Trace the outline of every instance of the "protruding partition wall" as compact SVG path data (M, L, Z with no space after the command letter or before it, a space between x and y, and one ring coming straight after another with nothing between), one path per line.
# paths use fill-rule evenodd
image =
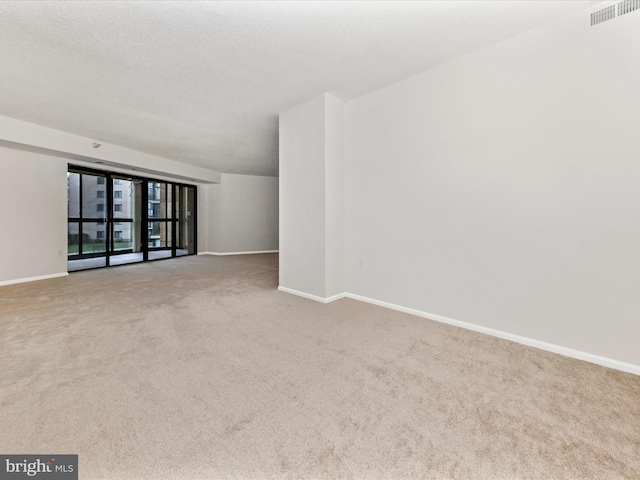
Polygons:
M331 95L323 94L280 115L280 150L279 154L280 192L280 289L289 292L323 301L344 291L343 259L344 243L344 213L343 198L344 164L343 160L344 126L344 103Z

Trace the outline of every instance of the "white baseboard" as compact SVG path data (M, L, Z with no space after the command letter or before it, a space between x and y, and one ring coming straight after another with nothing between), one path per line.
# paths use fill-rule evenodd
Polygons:
M634 374L640 376L640 366L608 358L526 337L466 322L461 321L438 315L358 295L346 293L345 297L406 313L477 332L504 339L543 350L610 368Z
M426 312L346 292L341 294L326 298L319 297L283 287L278 287L279 290L323 303L329 303L342 298L348 298L413 315L446 324L489 335L532 347L569 357L640 376L640 366L557 345L495 329L457 320L439 315Z
M278 290L280 291L298 296L318 302L325 304L330 303L346 296L346 293L343 293L326 298L306 293L285 287L279 285Z
M61 277L68 276L68 272L63 272L65 273L60 273L40 276L30 277L11 280L5 281L0 281L0 286L4 286L9 285L29 282Z
M213 255L218 256L239 255L247 255L260 254L275 253L279 253L279 250L266 250L264 251L253 251L231 252L199 252L198 255Z
M330 303L337 300L347 297L348 294L346 292L342 292L344 293L337 294L333 296L329 297L326 298L324 303Z

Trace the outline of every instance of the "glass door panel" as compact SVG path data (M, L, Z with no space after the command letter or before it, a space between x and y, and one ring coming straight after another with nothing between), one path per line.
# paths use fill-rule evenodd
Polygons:
M80 174L78 173L68 172L67 176L68 182L68 218L80 218Z
M176 256L195 254L195 225L194 221L195 203L195 187L181 185L176 187L176 220L175 224L176 232Z
M79 239L80 235L79 234L80 231L79 226L79 222L68 222L68 256L77 256L79 253L79 245L80 247Z
M133 251L133 222L127 222L115 221L113 224L113 247L112 251L116 252L127 251Z
M163 219L167 218L167 185L164 183L150 181L148 184L148 219Z
M150 249L169 248L172 246L172 226L171 222L165 221L150 221L148 224L148 246Z
M107 176L99 173L87 173L79 171L69 171L67 177L68 185L68 270L72 271L103 266L107 265L107 243L108 239L107 216Z
M135 210L136 197L135 184L133 181L125 179L113 178L113 219L119 219L124 218L129 219L133 219Z
M106 177L88 174L82 174L82 197L82 217L88 219L97 219L106 220L107 212L106 208L107 196Z
M186 186L186 203L184 211L185 215L184 221L184 225L185 247L186 245L188 255L195 255L196 253L196 187L190 186Z
M165 222L165 246L170 249L173 245L173 222Z
M114 175L112 180L111 213L111 250L112 255L110 263L116 265L139 262L145 260L141 248L141 207L142 181Z
M82 221L82 254L104 254L106 251L106 242L107 234L106 223L101 221L99 222L92 222Z
M169 183L154 181L147 181L147 236L148 258L152 260L160 258L165 258L173 256L172 245L173 245L172 220L174 206L173 203L173 193L174 185Z

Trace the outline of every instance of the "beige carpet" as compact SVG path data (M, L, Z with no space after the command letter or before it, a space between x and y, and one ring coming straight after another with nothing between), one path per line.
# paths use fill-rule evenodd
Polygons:
M277 255L232 257L193 257L77 273L69 277L0 288L0 453L79 453L80 479L381 478L485 479L640 478L640 377L634 376L351 300L324 305L277 291Z

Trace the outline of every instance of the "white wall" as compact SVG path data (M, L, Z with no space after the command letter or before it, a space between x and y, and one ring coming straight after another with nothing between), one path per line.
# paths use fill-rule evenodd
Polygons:
M222 174L220 184L207 185L208 199L208 251L218 253L235 253L278 250L278 178L261 176Z
M66 273L67 245L67 163L61 159L48 157L34 153L0 147L0 283L36 277Z
M99 139L93 139L3 116L0 116L0 146L10 146L14 145L20 148L29 148L37 152L47 152L53 156L58 156L74 162L85 161L92 163L97 161L103 163L95 167L117 171L129 171L134 170L142 174L165 177L175 180L193 182L219 182L220 174L212 170L182 163L166 158L148 154L104 142ZM99 148L94 148L94 143L100 143Z
M325 134L325 96L321 95L280 115L279 124L280 226L279 283L281 287L293 289L304 293L321 297L325 296Z
M640 89L640 15L631 15L590 29L584 15L547 28L532 31L347 103L346 178L346 290L352 293L640 366L640 246Z
M279 159L280 187L280 287L322 299L344 292L344 102L330 95L323 94L280 115L280 155Z
M324 177L325 191L325 297L330 297L344 292L344 169L345 113L345 103L330 95L325 95L325 173Z

